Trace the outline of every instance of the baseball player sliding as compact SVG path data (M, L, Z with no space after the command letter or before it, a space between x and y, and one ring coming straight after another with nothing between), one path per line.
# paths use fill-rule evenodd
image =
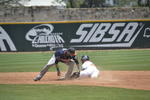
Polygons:
M43 77L50 67L54 66L55 65L57 71L57 75L60 76L61 74L58 64L60 62L65 63L68 67L68 69L64 77L64 79L70 79L73 71L74 65L75 63L76 65L77 66L79 71L80 71L79 64L75 51L75 49L73 48L66 49L64 48L62 49L58 49L60 50L55 51L55 53L48 62L37 76L32 80L37 81L38 81Z
M89 56L85 55L81 57L82 67L82 71L80 72L80 76L81 78L84 77L97 78L98 78L98 77L100 73L98 69L96 68L95 64L94 64L90 61Z
M74 74L70 77L74 78L72 79L77 78L89 78L87 77L92 78L98 78L100 73L100 72L95 65L96 64L92 64L94 63L90 61L89 56L85 55L81 57L82 67L81 72L80 70L80 74L79 72L72 73Z

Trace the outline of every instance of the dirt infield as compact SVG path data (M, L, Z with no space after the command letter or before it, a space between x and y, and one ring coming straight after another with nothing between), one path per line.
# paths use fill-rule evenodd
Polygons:
M58 81L59 77L57 77L55 72L50 72L46 73L46 74L41 81L35 82L34 83L33 78L39 73L35 72L6 72L8 73L1 72L0 75L0 84L54 84L71 85L80 85L97 86L114 87L124 88L137 89L146 90L150 90L150 71L102 71L100 77L97 79L84 79L66 80L59 80Z

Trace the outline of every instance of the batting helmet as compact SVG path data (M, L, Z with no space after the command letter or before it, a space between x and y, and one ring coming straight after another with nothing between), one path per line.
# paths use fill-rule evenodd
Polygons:
M85 55L84 54L81 58L82 62L83 61L89 60L89 56Z

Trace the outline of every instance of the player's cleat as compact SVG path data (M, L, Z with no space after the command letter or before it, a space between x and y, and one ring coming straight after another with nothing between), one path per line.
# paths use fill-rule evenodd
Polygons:
M65 80L65 77L61 77L57 80Z
M33 79L35 81L40 81L41 77L39 74L38 76Z
M32 79L35 81L39 81L41 79L36 78Z
M80 72L75 72L71 75L71 79L75 79L79 78L80 74Z

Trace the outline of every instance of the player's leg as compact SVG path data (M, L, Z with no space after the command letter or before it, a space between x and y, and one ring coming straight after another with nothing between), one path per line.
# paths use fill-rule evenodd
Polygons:
M46 65L44 66L40 73L43 77L44 75L48 70L51 66L55 65L55 63L56 59L54 55L53 55Z
M80 72L80 78L86 78L90 77L91 73L89 70L84 70Z
M73 71L75 62L73 61L66 63L68 65L68 69L65 75L65 79L70 79Z
M100 74L100 72L96 70L97 71L95 71L91 74L91 78L98 78Z
M55 65L55 63L56 59L54 55L53 55L46 65L45 65L38 75L34 78L34 81L37 81L41 79L45 74L51 66Z

